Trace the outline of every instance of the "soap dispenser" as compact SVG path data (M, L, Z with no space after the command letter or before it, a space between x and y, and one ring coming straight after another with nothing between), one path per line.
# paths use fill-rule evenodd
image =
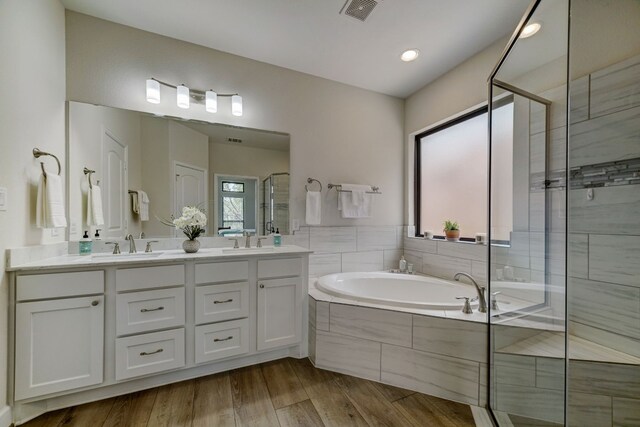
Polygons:
M279 228L277 228L275 233L273 236L273 241L274 247L279 247L281 246L282 238L279 232Z
M88 230L85 230L82 238L79 242L79 254L82 255L90 255L92 252L92 241L88 234Z
M405 259L404 255L402 255L400 260L399 263L399 269L401 272L405 272L407 269L407 262Z
M97 240L101 240L101 237L99 233L101 231L100 229L96 229L94 236L94 240L97 241Z

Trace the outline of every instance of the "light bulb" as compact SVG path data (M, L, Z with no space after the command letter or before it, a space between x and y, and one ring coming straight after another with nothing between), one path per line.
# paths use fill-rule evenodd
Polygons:
M232 107L232 114L235 116L242 116L243 114L243 110L242 97L238 95L234 95L231 97Z
M189 107L189 88L183 84L177 87L177 106L180 108L184 109L188 109Z
M212 113L216 113L217 111L217 94L216 92L212 90L207 90L206 93L205 107L208 112Z
M416 59L419 55L419 50L414 48L415 49L409 49L404 51L401 55L401 60L405 62L410 62Z
M160 103L160 84L156 80L150 79L146 79L146 99L149 103L158 104Z
M522 39L530 37L536 34L541 28L541 24L536 22L528 24L524 27L520 34L519 38L523 38Z

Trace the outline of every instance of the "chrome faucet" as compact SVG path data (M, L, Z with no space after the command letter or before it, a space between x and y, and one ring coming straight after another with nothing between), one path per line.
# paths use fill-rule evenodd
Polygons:
M477 283L475 279L469 274L462 272L457 272L454 276L455 281L460 281L460 276L464 276L468 278L472 283L475 287L478 295L479 302L479 306L478 311L482 313L487 313L487 304L485 298L485 287L480 287Z
M129 252L130 254L137 253L134 237L133 238L132 234L128 234L125 238L125 240L128 240L130 244Z
M245 248L250 248L251 236L249 232L245 231L244 230L243 235L245 238Z

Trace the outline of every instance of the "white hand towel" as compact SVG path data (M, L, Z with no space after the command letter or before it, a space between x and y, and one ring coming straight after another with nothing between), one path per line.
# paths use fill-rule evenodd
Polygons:
M88 226L100 226L104 225L104 220L102 204L101 190L99 186L94 185L88 189L87 198L87 219L86 221Z
M306 225L321 225L321 193L317 191L307 191L306 196Z
M339 209L343 218L367 218L371 217L372 195L366 192L371 191L371 187L366 185L346 184L341 184L339 196Z
M131 193L130 191L132 205L131 205L133 213L139 215L140 211L139 198L138 192L134 191L132 191Z
M146 192L142 191L143 190L138 190L139 208L139 216L141 221L149 221L149 208L150 200Z
M64 206L64 199L62 189L62 181L61 176L50 174L46 176L41 175L38 187L36 210L36 226L39 228L65 228L67 224Z

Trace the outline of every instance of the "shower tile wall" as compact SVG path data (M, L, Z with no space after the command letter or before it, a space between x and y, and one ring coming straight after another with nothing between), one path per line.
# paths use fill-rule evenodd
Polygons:
M292 236L296 244L310 249L315 252L310 256L309 267L310 276L318 277L327 274L354 271L379 271L393 268L397 268L402 252L402 234L405 228L401 226L331 226L303 227Z

